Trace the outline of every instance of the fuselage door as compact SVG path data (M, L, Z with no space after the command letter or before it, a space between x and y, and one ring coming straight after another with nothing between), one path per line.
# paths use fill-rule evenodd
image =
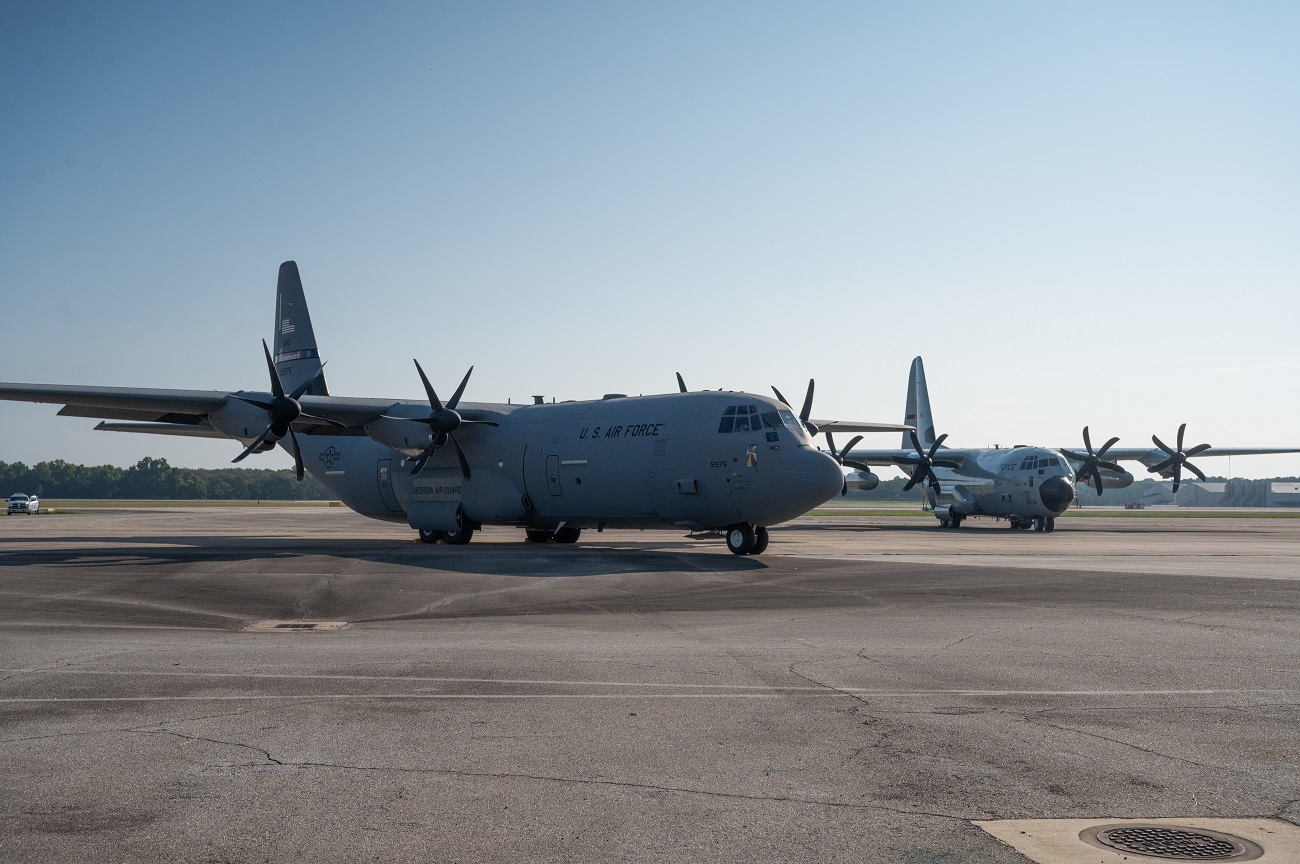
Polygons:
M559 455L551 455L547 457L546 464L547 483L549 491L552 496L560 496L562 493L559 474Z
M392 459L379 459L377 465L377 481L380 495L384 505L390 512L395 513L403 512L396 498L393 490L391 472Z

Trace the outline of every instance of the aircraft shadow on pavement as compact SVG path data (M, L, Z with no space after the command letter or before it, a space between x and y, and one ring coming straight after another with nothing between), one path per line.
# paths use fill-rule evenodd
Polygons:
M636 544L621 540L607 544L531 544L517 541L495 542L488 540L464 546L426 545L411 541L348 539L279 540L274 538L234 538L227 536L168 536L118 538L92 537L23 538L20 542L35 545L48 544L48 548L7 551L0 540L0 569L27 566L56 566L68 568L110 568L128 565L135 568L172 567L202 563L265 562L299 562L295 569L302 569L305 559L325 557L457 574L538 578L598 576L631 573L658 573L699 570L699 559L707 558L707 569L718 572L741 572L767 569L760 558L730 555L718 540L718 552L684 544L678 550L659 543ZM338 568L321 568L325 573Z

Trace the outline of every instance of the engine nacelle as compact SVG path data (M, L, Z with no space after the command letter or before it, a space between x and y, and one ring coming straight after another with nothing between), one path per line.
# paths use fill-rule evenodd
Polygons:
M1103 468L1100 469L1102 478L1103 489L1119 489L1126 488L1132 485L1135 480L1134 475L1126 471L1117 472Z
M848 491L870 491L875 489L879 484L879 477L871 472L855 472L847 473L845 480Z
M428 425L417 421L382 417L362 427L364 432L372 439L401 452L404 456L415 457L427 449L432 440L432 431Z

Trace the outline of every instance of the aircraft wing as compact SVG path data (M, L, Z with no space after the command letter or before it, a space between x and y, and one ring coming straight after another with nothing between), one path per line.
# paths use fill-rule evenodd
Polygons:
M1159 447L1153 447L1133 448L1112 447L1105 452L1104 460L1116 462L1127 461L1137 461L1149 467L1164 462L1169 455ZM1240 448L1212 447L1199 452L1194 458L1222 456L1267 455L1291 453L1300 453L1300 448ZM1071 459L1064 451L1069 450L1078 453L1085 452L1083 448L1077 447L1055 448L1073 463L1077 464L1078 460Z
M148 424L155 424L155 428L141 427L126 429L119 424L103 426L106 431L147 431L162 434L210 434L196 430L207 425L209 416L227 406L235 397L224 392L209 390L181 390L70 385L0 383L0 400L39 403L64 404L59 415ZM360 427L386 414L427 416L428 404L422 401L306 395L299 400L306 414L329 419L350 428ZM500 414L493 406L461 403L460 413L467 419L489 419ZM268 401L273 398L269 392L240 391L234 394ZM320 425L304 419L293 424L299 431ZM165 430L157 424L194 427L192 431Z
M911 426L896 424L855 421L831 420L821 420L811 419L809 422L815 425L819 431L866 432L898 432L911 430L915 428Z
M875 466L893 466L906 470L914 466L917 455L916 450L909 448L894 448L877 450L855 449L843 454L844 462L857 462ZM958 468L963 467L968 460L974 457L974 452L959 449L941 448L935 453L936 462L949 462L956 463L951 467ZM968 485L964 480L963 485Z

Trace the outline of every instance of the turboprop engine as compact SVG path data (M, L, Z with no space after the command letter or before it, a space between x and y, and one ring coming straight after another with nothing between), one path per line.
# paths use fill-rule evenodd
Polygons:
M845 480L845 491L870 491L875 489L879 484L879 477L875 474L871 472L854 471L846 475Z

